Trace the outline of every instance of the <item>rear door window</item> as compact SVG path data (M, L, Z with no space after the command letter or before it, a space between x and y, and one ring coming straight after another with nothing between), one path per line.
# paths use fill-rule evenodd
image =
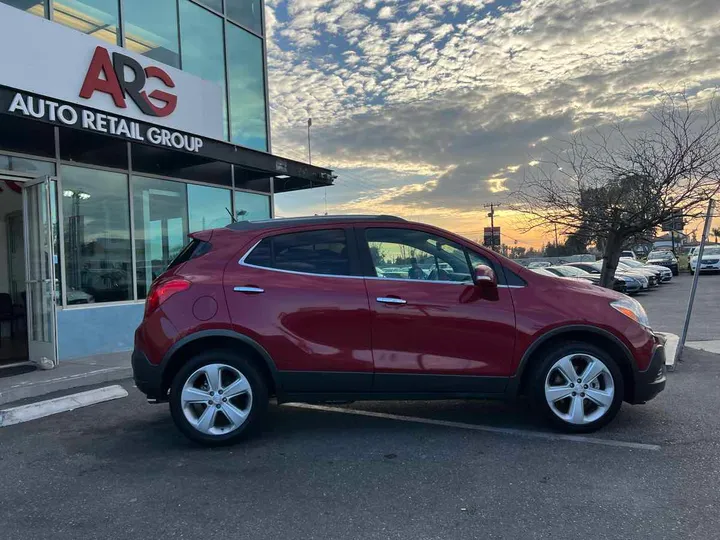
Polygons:
M351 275L351 270L346 231L342 229L329 229L278 235L263 239L250 253L244 260L244 264L285 271L311 274L344 276Z

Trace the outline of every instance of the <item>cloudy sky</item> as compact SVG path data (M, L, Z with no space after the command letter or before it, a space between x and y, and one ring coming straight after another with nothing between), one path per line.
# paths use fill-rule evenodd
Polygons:
M720 12L716 0L266 0L266 11L274 153L297 159L307 158L306 121L312 116L313 163L334 168L339 177L335 186L326 190L329 213L391 213L439 225L477 239L488 222L483 205L492 202L506 203L495 218L504 231L504 243L528 246L543 240L541 233L521 233L521 218L508 208L507 195L516 188L525 170L543 157L543 148L581 128L642 121L664 91L686 90L691 97L704 95L720 83ZM277 196L277 213L282 216L324 213L324 189Z

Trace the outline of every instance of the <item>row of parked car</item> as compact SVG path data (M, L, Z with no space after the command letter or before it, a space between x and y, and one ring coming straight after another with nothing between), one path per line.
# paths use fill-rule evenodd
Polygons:
M613 283L613 289L626 294L632 295L658 287L660 284L670 282L674 276L679 274L677 259L673 255L672 259L649 258L647 263L628 257L620 258ZM548 262L534 262L529 265L530 269L539 274L567 279L584 281L599 285L602 267L602 261L583 261L566 263L561 265L553 265Z

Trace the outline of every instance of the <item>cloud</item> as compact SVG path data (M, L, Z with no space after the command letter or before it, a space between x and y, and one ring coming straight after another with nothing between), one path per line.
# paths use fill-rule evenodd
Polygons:
M377 189L388 186L380 205L411 211L440 207L460 212L471 211L484 201L499 199L517 186L526 166L538 166L543 146L578 129L639 120L664 91L682 88L701 99L720 83L720 11L715 0L608 0L545 0L541 2L485 2L477 0L415 0L410 3L344 0L273 0L267 7L269 69L274 151L305 155L305 118L312 115L314 156L335 168L378 172ZM342 209L362 199L362 193L345 188L335 207Z
M391 19L393 16L393 12L391 7L389 6L384 6L379 10L378 14L378 18L382 20L385 19Z

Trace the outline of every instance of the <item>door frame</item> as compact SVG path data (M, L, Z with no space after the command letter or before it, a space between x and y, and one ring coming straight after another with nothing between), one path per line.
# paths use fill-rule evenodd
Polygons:
M56 284L55 267L55 261L58 254L54 253L52 210L51 198L52 194L51 186L53 181L57 182L57 178L53 176L43 176L27 180L22 183L23 192L23 222L24 238L26 293L26 307L28 351L28 359L44 369L52 369L58 365L57 314L57 303L55 297ZM45 210L47 217L47 226L45 231L40 232L46 236L48 259L48 278L42 278L43 283L51 283L52 299L50 305L49 342L30 339L33 331L33 291L31 286L36 280L31 280L30 249L30 209L27 189L46 183L45 198L38 203L45 205ZM33 348L37 349L39 358L33 358ZM43 299L40 306L46 306Z

